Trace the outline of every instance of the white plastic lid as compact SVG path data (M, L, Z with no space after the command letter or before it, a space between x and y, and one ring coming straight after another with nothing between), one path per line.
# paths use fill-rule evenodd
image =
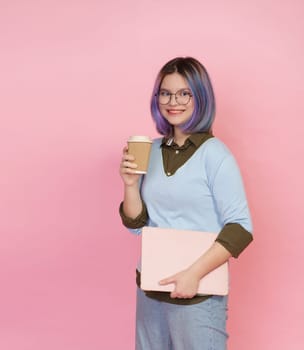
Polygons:
M150 138L151 137L145 136L130 136L128 140L130 142L147 142L151 143L152 142Z

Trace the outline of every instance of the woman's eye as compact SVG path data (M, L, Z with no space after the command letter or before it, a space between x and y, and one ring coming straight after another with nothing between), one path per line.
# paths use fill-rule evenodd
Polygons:
M185 96L189 96L192 94L190 92L186 90L182 90L181 92L180 90L180 96L187 97Z
M164 90L160 91L159 95L162 96L166 97L170 95L171 94L167 91Z

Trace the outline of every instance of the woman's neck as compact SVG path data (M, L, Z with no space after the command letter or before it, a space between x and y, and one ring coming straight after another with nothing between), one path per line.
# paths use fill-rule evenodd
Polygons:
M186 139L191 135L189 134L187 134L183 132L178 128L174 128L174 142L180 146L181 146L185 143Z

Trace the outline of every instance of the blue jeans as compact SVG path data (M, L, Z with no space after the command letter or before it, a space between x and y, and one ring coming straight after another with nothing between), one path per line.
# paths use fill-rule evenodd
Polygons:
M138 288L137 293L136 328L136 350L225 350L228 336L226 332L227 306L227 297L214 296L200 303L192 305L179 305L162 302L147 297L143 291Z

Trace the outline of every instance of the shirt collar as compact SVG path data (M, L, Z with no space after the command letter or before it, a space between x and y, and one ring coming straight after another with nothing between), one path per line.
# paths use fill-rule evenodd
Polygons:
M191 134L185 142L184 146L185 145L190 142L192 144L197 148L201 145L203 140L208 136L210 135L210 133L204 132L202 133L197 133ZM163 137L161 144L161 147L165 146L163 145L170 147L177 144L174 143L174 138L172 137Z

